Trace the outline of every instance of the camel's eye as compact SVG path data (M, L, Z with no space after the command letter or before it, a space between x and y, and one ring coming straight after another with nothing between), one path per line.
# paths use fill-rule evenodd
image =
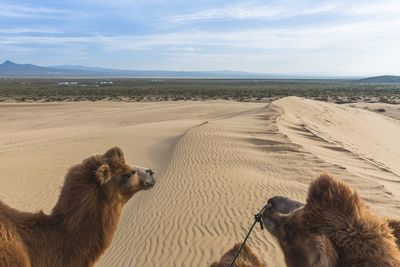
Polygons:
M124 173L122 176L123 179L126 180L131 178L133 174L133 172L127 172L129 173Z

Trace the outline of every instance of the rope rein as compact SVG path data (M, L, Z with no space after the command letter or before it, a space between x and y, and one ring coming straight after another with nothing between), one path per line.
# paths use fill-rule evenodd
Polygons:
M260 224L262 231L264 228L262 218L262 216L261 216L267 205L265 205L260 211L259 213L255 214L255 218L254 222L251 227L246 236L244 240L230 265L230 267L233 267L236 260L240 254L246 242L252 231L257 223L261 223Z

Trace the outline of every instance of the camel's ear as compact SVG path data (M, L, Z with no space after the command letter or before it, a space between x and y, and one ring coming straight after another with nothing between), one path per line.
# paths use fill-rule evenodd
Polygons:
M102 185L108 182L111 178L111 172L110 168L108 164L103 164L97 169L96 174L96 178L100 185Z
M104 155L111 166L112 167L116 167L125 164L124 154L123 154L122 150L118 147L114 147L110 149L104 154Z

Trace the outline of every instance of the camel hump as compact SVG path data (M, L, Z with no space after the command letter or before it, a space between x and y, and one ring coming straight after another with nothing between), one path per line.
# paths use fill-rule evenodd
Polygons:
M233 267L266 267L259 258L247 244L245 244L234 264ZM229 267L240 248L241 247L241 243L236 243L233 247L224 254L219 262L216 262L212 263L210 267Z
M354 219L363 217L363 213L368 210L355 190L341 180L327 174L321 174L315 181L311 183L307 199L307 204L304 209L307 226L314 232L329 232L340 225L345 225L348 217Z

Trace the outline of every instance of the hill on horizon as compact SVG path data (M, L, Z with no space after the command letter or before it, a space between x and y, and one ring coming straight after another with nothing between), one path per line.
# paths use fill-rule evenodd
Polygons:
M383 76L378 76L370 77L358 80L358 82L363 83L400 83L400 76L390 75L381 75Z

